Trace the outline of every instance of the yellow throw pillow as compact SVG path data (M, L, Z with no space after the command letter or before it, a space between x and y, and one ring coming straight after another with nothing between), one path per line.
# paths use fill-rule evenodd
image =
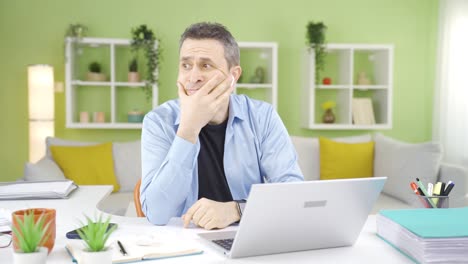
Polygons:
M319 137L320 161L320 179L322 180L337 179L373 177L373 172L374 142L356 143L348 143L336 142L327 138Z
M62 170L66 178L73 180L77 185L113 185L114 189L113 192L119 191L120 187L115 176L112 152L112 142L102 144L89 146L51 146L50 148L54 160Z

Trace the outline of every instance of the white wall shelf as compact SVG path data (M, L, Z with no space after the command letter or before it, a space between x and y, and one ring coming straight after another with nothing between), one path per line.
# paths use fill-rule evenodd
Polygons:
M303 53L304 62L303 69L302 109L301 126L308 129L331 130L369 130L392 129L393 62L393 45L387 44L326 44L326 51L325 68L320 74L320 83L316 83L315 76L315 54L313 50L306 48ZM353 119L353 102L354 98L367 98L371 100L374 115L375 123L371 124L360 124ZM337 104L333 110L335 117L335 123L327 124L322 122L322 116L324 111L320 106L326 101L333 101ZM371 83L358 83L358 76L359 72L365 72ZM321 84L324 77L332 78L330 84Z
M243 70L241 81L236 84L235 93L241 94L245 94L252 98L266 101L272 104L277 111L277 100L278 80L277 76L278 68L278 44L274 42L238 42L241 58L241 66ZM256 67L261 67L264 71L264 79L262 83L250 83L251 79L255 74Z
M127 122L126 113L136 109L145 112L150 110L158 105L158 85L152 85L152 98L147 101L145 93L140 88L146 85L144 80L139 82L127 82L128 62L133 56L130 50L130 39L98 38L83 38L79 40L75 38L65 38L66 45L65 49L66 59L65 67L66 101L66 127L77 129L140 129L143 124ZM107 81L86 81L86 74L89 63L95 61L100 62L103 71L107 76ZM105 123L93 123L93 112L105 112ZM88 123L79 123L80 112L88 112L90 119ZM144 65L139 61L138 65L140 74ZM133 102L130 98L136 98Z

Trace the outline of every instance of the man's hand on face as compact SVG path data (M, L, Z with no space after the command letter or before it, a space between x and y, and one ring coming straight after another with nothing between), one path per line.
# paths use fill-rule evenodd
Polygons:
M220 72L216 74L209 80L197 91L191 95L187 95L185 88L180 82L177 83L178 89L178 94L180 99L181 115L180 124L176 135L193 143L196 143L200 130L216 115L232 92L234 87L231 84L231 78Z
M188 227L191 220L195 224L208 230L216 228L222 228L226 227L231 224L240 220L240 217L237 208L236 202L217 202L206 198L202 198L196 202L182 217L184 223L184 227Z

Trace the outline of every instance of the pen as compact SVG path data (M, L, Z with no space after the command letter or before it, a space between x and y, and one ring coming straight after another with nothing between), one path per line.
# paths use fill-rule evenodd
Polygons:
M426 189L422 183L419 179L420 178L416 178L417 185L418 185L424 195L424 196L428 196ZM430 204L433 208L436 208L437 207L432 200L433 199L427 199Z
M117 240L118 245L120 249L120 251L122 254L122 255L126 256L127 254L127 253L121 242Z
M453 182L449 182L447 185L446 190L445 188L444 196L448 196L452 189L453 189L454 185L454 184Z

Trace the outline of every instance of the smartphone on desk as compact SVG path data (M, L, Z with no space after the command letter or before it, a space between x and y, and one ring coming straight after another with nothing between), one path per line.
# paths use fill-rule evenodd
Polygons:
M67 232L66 235L66 237L69 239L81 239L79 235L78 234L77 230L83 228L83 227ZM118 227L117 226L117 224L113 223L109 223L109 225L107 229L107 231L113 227L114 226Z

